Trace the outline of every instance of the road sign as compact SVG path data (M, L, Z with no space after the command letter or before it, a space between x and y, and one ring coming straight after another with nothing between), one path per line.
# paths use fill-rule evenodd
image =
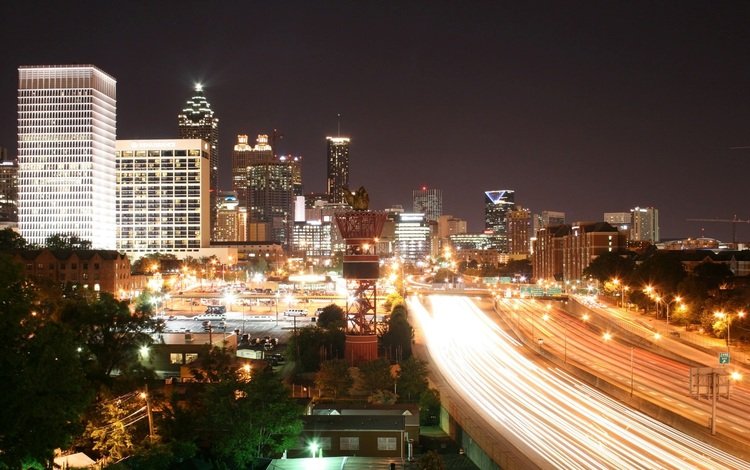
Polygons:
M727 352L721 352L723 353L719 353L719 363L722 364L729 364L730 362L730 354Z

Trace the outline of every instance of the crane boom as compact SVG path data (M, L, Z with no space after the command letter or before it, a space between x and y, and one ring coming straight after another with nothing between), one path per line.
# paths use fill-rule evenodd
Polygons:
M732 243L736 245L736 223L750 223L750 219L739 219L735 214L732 219L710 218L690 218L686 219L687 221L702 222L708 222L731 223L732 225Z

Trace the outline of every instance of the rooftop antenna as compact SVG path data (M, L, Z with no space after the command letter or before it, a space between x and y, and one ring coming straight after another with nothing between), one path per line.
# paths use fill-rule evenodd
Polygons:
M341 131L341 115L339 112L337 115L337 137L340 137Z

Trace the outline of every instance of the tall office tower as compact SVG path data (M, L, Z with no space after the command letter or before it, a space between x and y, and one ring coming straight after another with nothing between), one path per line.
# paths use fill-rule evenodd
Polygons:
M178 116L178 138L183 139L199 139L208 142L210 149L210 195L209 199L210 209L210 236L213 237L216 221L218 193L218 176L219 154L218 145L219 133L218 129L219 121L203 93L203 88L201 84L196 84L194 95L186 101L186 106Z
M293 193L295 197L304 195L303 189L302 172L302 156L284 155L278 156L279 161L290 163L292 170L292 179Z
M115 162L116 112L116 80L92 65L63 65L59 66L19 66L19 85L18 89L19 227L22 236L30 243L43 244L50 235L62 233L75 235L92 243L92 247L99 249L115 249Z
M229 242L236 241L245 241L247 232L247 213L245 207L239 206L239 202L235 192L220 192L219 197L217 213L217 221L215 235L215 241L225 241Z
M0 228L17 225L18 219L18 165L17 161L13 161L3 160L8 156L4 149L0 148L3 158L0 162Z
M514 190L485 191L485 231L490 232L494 237L494 242L492 247L502 252L507 252L508 248L508 239L506 215L510 211L514 209Z
M530 210L518 207L517 209L509 211L507 215L508 253L520 255L530 255L531 214Z
M342 192L342 188L349 185L349 156L350 138L344 137L327 137L327 193L329 197L329 202L336 203L344 202L344 198Z
M279 159L274 159L270 161L251 163L248 170L248 241L275 241L286 245L290 243L291 229L294 219L294 205L293 164Z
M659 234L659 216L658 209L651 207L644 208L636 207L631 209L632 219L632 223L630 241L647 241L653 243L660 241Z
M256 146L249 145L247 135L237 135L238 141L234 148L232 155L232 189L237 195L239 205L246 208L249 207L248 196L248 172L250 165L254 163L273 162L273 153L272 148L268 143L268 136L263 134L259 134L256 139Z
M433 221L437 221L442 214L442 190L431 188L424 186L417 190L413 190L413 212L426 214L427 220Z
M210 212L209 201L210 170L210 143L197 139L179 139L175 140L117 140L114 154L117 160L117 249L135 258L154 253L169 253L182 256L210 245L209 228Z

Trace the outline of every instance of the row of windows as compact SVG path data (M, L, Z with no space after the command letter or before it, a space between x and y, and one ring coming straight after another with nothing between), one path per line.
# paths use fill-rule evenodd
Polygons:
M58 266L56 263L48 263L48 270L54 270ZM89 263L85 262L81 263L81 267L84 271L89 269ZM70 263L70 269L74 270L78 269L78 263ZM100 268L100 263L92 263L93 269L98 271ZM67 266L67 263L59 263L59 269L66 270ZM44 269L44 263L37 263L37 269L42 270ZM26 265L26 269L30 271L33 269L33 264L30 263ZM115 269L119 269L119 264L115 264Z
M62 95L85 96L91 95L92 91L90 88L72 88L67 86L62 89L58 88L50 89L25 89L19 92L19 97L46 96L58 96Z
M205 155L200 149L189 149L185 150L138 150L134 151L130 150L116 151L116 156L121 158L144 157L182 156L200 157Z
M167 157L156 160L123 160L122 158L118 158L117 163L118 170L125 172L135 171L139 172L162 169L185 168L190 168L195 169L200 167L200 162L198 159L190 158L171 158Z

